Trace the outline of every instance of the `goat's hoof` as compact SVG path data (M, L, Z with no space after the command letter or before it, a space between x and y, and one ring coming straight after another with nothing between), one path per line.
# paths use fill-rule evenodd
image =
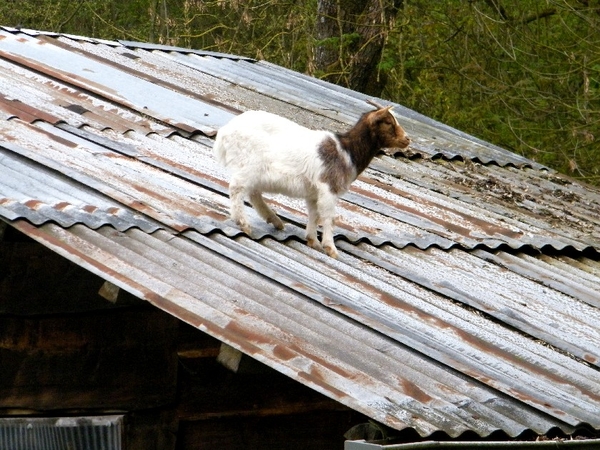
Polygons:
M245 221L239 221L237 223L241 230L243 232L247 235L250 235L252 230L249 223Z
M284 224L281 219L277 216L276 215L271 217L270 216L267 220L267 223L271 223L274 227L275 228L280 231L284 229Z
M323 249L321 244L317 239L309 238L307 240L307 245L310 247L319 251L322 251Z
M335 246L326 245L325 247L324 245L324 250L327 255L335 259L339 258L338 257L338 252Z

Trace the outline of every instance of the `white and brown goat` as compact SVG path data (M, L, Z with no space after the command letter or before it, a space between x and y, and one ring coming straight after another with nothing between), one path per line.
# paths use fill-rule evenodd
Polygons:
M338 198L346 192L352 183L382 148L406 148L410 141L391 112L392 107L381 107L377 105L378 109L365 113L351 129L345 133L311 130L279 116L261 111L248 111L234 118L218 132L214 148L215 157L231 172L230 185L231 217L245 233L250 234L250 225L244 212L243 202L247 196L260 216L280 231L285 225L265 202L262 196L263 192L280 193L291 197L304 198L308 207L307 244L311 247L324 250L329 256L338 257L333 237L335 209ZM322 244L317 239L317 228L319 221L322 226Z

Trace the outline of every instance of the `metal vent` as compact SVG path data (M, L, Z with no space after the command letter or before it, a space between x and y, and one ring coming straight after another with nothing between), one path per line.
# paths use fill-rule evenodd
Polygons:
M0 449L5 450L122 450L123 416L100 416L96 417L30 418L0 418Z

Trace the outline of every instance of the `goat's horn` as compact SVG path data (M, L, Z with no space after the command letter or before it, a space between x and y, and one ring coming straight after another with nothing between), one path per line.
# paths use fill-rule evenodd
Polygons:
M370 99L367 99L366 102L371 105L374 106L379 109L383 109L384 107L376 102Z

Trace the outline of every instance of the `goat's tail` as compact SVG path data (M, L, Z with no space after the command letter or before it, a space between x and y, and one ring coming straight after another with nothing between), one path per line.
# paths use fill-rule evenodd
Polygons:
M222 132L217 134L213 148L213 152L214 156L219 163L224 166L226 165L226 146L224 145Z

